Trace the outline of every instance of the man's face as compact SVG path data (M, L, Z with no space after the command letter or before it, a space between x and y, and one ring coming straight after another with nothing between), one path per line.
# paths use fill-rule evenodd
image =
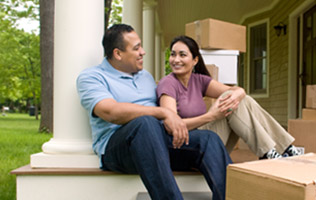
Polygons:
M125 33L123 34L124 42L125 40L126 47L124 51L121 51L121 56L123 64L124 72L131 73L135 73L143 69L143 57L145 54L145 52L141 45L141 41L139 37L135 31L131 31L133 32Z

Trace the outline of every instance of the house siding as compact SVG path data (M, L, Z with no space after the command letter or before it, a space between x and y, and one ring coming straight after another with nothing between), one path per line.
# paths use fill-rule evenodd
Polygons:
M273 116L279 123L285 127L287 126L288 116L288 55L289 41L288 27L286 35L281 34L278 38L273 27L281 22L288 26L289 23L289 14L306 0L291 0L287 1L281 0L275 7L268 11L256 15L248 18L244 21L243 25L248 25L264 19L269 19L269 29L268 27L269 35L268 44L269 67L268 71L269 91L268 90L269 96L266 98L256 98L259 104ZM247 54L245 58L245 63L244 78L245 88L247 88L250 79L248 77L248 71ZM248 32L247 35L248 38Z

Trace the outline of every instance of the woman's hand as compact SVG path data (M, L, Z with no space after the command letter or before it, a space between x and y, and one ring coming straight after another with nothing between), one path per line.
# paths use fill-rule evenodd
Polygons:
M223 112L219 109L220 99L218 98L215 102L210 108L206 114L209 118L209 121L212 121L221 119L226 117L227 112Z
M245 96L245 92L242 88L238 87L233 87L229 90L228 90L221 95L220 96L212 106L209 110L208 112L211 116L217 120L229 116L233 111L237 109L240 102L244 97Z
M218 107L221 112L224 113L226 112L225 116L226 116L230 115L233 111L237 109L240 102L244 97L245 95L245 90L239 87L232 87L231 89L223 93L219 98L219 103Z

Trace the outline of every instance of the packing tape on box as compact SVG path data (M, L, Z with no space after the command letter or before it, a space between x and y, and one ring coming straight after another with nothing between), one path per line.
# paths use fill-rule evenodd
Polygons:
M195 27L195 31L196 41L200 47L201 43L201 25L199 20L195 21L194 20Z

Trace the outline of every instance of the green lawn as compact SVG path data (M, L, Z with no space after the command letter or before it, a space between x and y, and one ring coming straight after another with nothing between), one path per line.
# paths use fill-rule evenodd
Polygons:
M32 117L27 114L14 114L8 113L7 116L0 115L0 200L12 200L16 199L16 190L15 175L11 175L9 172L24 165L29 164L30 160L30 155L34 153L41 152L41 147L43 143L49 140L52 136L52 134L39 133L38 130L40 121L35 119L35 117Z

